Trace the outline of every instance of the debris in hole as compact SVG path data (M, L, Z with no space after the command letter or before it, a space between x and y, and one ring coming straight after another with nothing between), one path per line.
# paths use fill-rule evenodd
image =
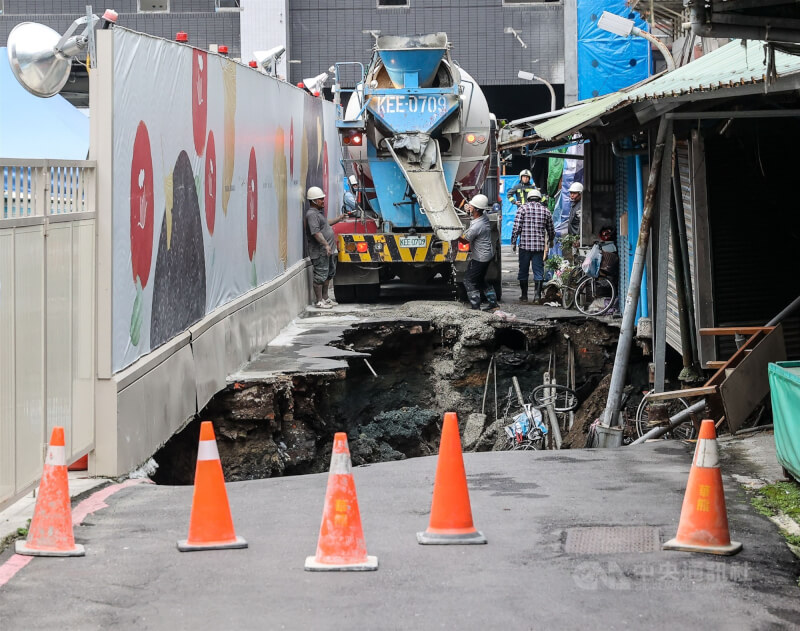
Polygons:
M527 398L550 368L551 356L568 357L568 346L575 350L574 378L579 400L590 396L595 384L611 370L618 329L603 321L581 318L504 323L481 312L466 313L459 305L422 301L405 304L379 318L332 325L329 318L315 330L294 336L303 345L302 357L326 358L319 365L348 366L332 370L305 371L303 361L287 361L297 373L287 375L274 371L250 379L245 372L236 373L229 388L215 396L198 417L214 422L227 481L326 471L333 434L342 430L350 435L353 463L358 465L437 453L438 427L445 411L456 412L465 431L464 449L481 451L506 448L504 406L512 376L516 375ZM164 445L153 458L160 465L153 480L167 484L192 484L199 422L194 421ZM583 446L578 434L586 429L584 419L591 415L583 405L577 412L572 432L564 437L564 446ZM567 383L567 360L555 367L557 383ZM487 368L494 355L492 385L486 385ZM469 416L484 408L485 416L481 420ZM496 371L498 404L493 395ZM323 329L330 337L321 342ZM266 356L273 365L283 365Z

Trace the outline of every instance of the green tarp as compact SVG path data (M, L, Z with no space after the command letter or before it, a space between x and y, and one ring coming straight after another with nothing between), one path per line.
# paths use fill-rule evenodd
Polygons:
M789 361L769 364L769 378L773 413L774 433L778 462L796 479L800 480L800 361Z

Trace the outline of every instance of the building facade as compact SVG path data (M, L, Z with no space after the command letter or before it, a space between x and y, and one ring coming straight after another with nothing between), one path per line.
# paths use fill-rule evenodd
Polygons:
M231 56L247 62L254 58L253 52L283 45L288 49L278 67L279 74L294 83L327 71L335 62L354 61L369 64L376 33L398 35L446 32L452 45L452 56L482 87L497 118L512 118L550 109L550 92L543 84L518 78L519 70L543 77L555 87L557 108L577 98L575 0L362 0L120 0L111 6L118 12L120 26L170 39L180 30L189 34L189 43L200 48L227 45ZM13 26L23 21L41 22L62 33L77 18L85 14L85 0L0 0L0 44L4 45ZM94 6L95 14L106 7Z
M241 51L240 20L241 9L239 0L115 0L110 6L93 5L93 12L100 15L107 7L116 10L119 15L118 23L126 28L160 37L172 39L178 31L189 33L189 44L206 49L213 45L228 45L231 56L238 57ZM87 0L0 0L0 45L5 46L10 32L19 22L36 22L44 24L61 33L65 31L73 21L86 13Z

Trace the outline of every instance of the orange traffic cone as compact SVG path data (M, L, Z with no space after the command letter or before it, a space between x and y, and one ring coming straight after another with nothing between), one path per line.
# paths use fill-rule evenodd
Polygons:
M457 415L451 412L445 414L439 450L429 525L427 531L416 533L419 544L484 544L488 541L483 534L475 529L473 523L467 483L459 434Z
M715 427L713 420L703 420L701 427L683 503L677 536L663 545L663 549L726 555L732 555L742 550L742 544L730 540L725 500L717 448Z
M74 542L72 515L71 511L63 427L55 426L52 431L34 512L26 541L17 541L15 547L17 554L33 556L85 556L85 551L83 546Z
M378 566L377 556L368 556L363 533L356 491L352 473L350 455L346 433L335 433L325 500L316 556L307 558L305 562L305 571L364 571L377 570Z
M233 524L220 460L212 423L206 420L201 425L193 499L188 538L178 542L177 546L180 551L211 550L237 548L246 548L248 544L243 538L236 536Z

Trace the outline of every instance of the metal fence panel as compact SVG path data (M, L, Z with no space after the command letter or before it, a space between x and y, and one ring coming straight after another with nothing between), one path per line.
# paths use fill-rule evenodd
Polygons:
M41 475L45 449L52 426L64 425L68 460L73 460L94 447L94 394L95 372L94 326L95 296L95 255L94 162L0 160L0 171L3 177L3 205L0 214L0 510L33 486Z

